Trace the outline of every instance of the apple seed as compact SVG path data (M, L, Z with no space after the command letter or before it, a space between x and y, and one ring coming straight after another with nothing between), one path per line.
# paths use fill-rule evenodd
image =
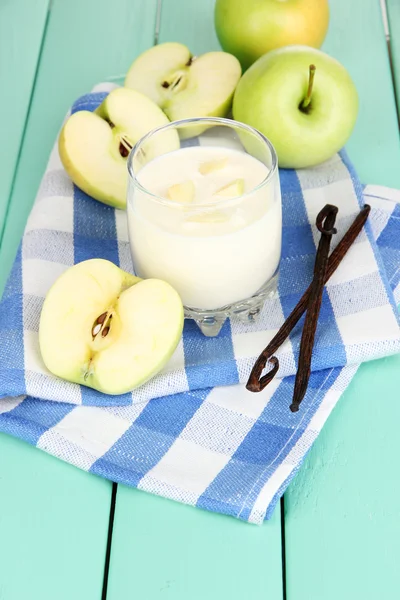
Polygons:
M103 326L99 323L95 325L94 325L92 329L92 335L94 339L100 331L102 327Z
M92 328L92 333L93 341L100 332L101 332L102 337L106 337L110 329L110 323L112 318L112 314L109 314L107 310L99 316L96 320ZM104 326L107 322L109 324Z
M96 321L96 323L103 324L107 316L107 311L100 315Z
M129 154L132 148L132 145L128 142L126 138L122 137L121 137L120 141L119 150L120 155L124 158L126 158Z

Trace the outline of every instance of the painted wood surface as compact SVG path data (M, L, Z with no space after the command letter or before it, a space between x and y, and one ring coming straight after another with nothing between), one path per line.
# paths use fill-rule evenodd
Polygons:
M26 119L28 114L33 86L43 38L45 33L49 0L1 0L0 8L0 112L2 116L0 154L1 175L0 180L0 243L13 181L16 166L23 136ZM0 268L0 275L3 271L3 264Z
M291 600L349 600L355 598L370 600L393 595L399 584L398 558L400 553L400 528L399 507L396 499L400 490L400 483L395 466L399 449L398 423L400 418L399 390L400 386L400 356L363 365L326 424L299 473L285 495L285 509L287 582L287 597ZM360 97L360 117L348 150L363 181L400 187L400 150L395 106L385 38L378 0L333 0L331 25L325 48L347 66L355 79Z
M102 590L110 503L110 483L83 472L14 438L0 433L0 600L100 600Z
M278 600L282 599L281 544L280 513L278 506L274 519L259 529L218 515L213 515L190 507L186 507L124 487L119 485L116 507L109 580L108 600L141 597L151 600L159 597L174 600L217 600L228 598L232 600L260 598ZM159 42L178 41L187 44L193 53L197 54L218 47L213 25L213 0L183 2L179 0L163 0L159 34Z
M393 72L397 96L399 107L400 105L400 4L399 0L386 0L389 25L390 42Z
M36 599L45 600L100 600L102 591L112 483L83 472L5 435L0 436L0 598L6 600ZM112 4L105 0L53 0L34 88L35 63L29 81L17 88L20 96L28 104L32 95L28 121L25 127L23 109L19 111L19 120L15 148L19 148L24 130L23 144L15 176L6 228L0 252L0 289L4 285L51 148L68 107L76 97L90 90L93 84L122 73L132 59L153 41L157 1L115 0ZM21 14L25 9L28 26L34 27L39 14L39 1L0 0L0 32L7 37L0 37L0 50L20 42L18 62L13 63L14 70L0 58L1 72L9 86L24 74L23 61L37 60L42 34L38 32L38 43L33 43L33 34L17 28L26 18ZM8 119L2 119L1 134L11 136ZM3 193L3 173L11 181L1 162L0 189ZM12 22L5 23L11 10ZM0 103L5 101L0 94Z
M212 24L213 0L163 0L158 21L159 0L67 0L54 0L45 36L47 1L3 0L0 4L0 71L2 84L19 86L11 117L1 128L14 136L5 160L0 154L0 226L10 205L0 253L0 291L4 283L58 129L70 102L100 80L112 79L124 73L135 56L152 44L158 27L160 41L184 41L194 53L219 48ZM397 454L398 391L400 386L400 357L364 365L330 419L285 497L287 597L291 600L375 599L398 588L397 559L399 554L400 522L396 501L399 485L393 467ZM108 594L110 600L134 597L183 599L245 598L280 600L282 596L280 525L279 508L271 522L257 528L118 486ZM3 435L0 439L0 598L7 600L26 598L63 598L99 598L101 591L111 485ZM363 181L400 187L400 150L393 90L378 0L331 0L331 26L324 48L349 68L360 94L360 118L347 148ZM388 0L394 71L400 72L400 17L398 0ZM14 24L22 10L29 26L24 34L24 46L18 46L22 17L17 35ZM3 53L12 47L11 68ZM23 565L25 577L20 577L16 565ZM32 50L28 57L24 50L29 46ZM0 94L0 106L7 98Z

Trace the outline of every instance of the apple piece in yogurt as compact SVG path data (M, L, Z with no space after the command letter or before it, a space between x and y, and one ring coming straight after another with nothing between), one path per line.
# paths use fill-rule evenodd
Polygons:
M193 202L195 194L195 188L194 184L192 180L189 180L173 185L168 188L167 195L170 200L183 204L189 204Z
M244 179L240 178L233 181L222 187L216 191L215 195L226 198L232 198L237 197L243 194L244 190Z
M225 157L223 158L204 162L200 164L199 168L199 172L204 175L210 174L211 173L222 169L226 167L228 163L228 159L229 158Z

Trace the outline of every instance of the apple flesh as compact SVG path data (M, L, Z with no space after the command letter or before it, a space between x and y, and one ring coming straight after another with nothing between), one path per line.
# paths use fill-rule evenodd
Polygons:
M241 68L237 59L230 54L223 52L210 52L194 58L187 47L178 43L165 43L153 47L138 57L131 66L126 77L125 86L136 90L146 95L164 111L171 121L193 117L226 116L231 107L233 94L241 75Z
M183 204L189 204L193 202L195 194L195 187L193 181L188 180L183 182L170 186L167 191L167 197L171 200Z
M244 190L244 179L237 179L224 186L216 191L216 195L221 197L228 198L232 198L237 197L243 194Z
M127 158L132 147L141 137L154 128L167 124L169 120L159 107L147 97L136 91L123 88L117 88L109 93L102 103L94 112L80 111L71 115L64 125L59 138L59 154L64 167L75 184L89 195L99 201L117 208L125 208L128 181ZM157 146L149 150L155 155L179 148L179 138L175 130L169 130L157 139ZM147 161L153 156L146 156Z
M177 293L168 283L154 279L142 280L124 271L109 261L101 259L91 259L73 266L57 279L47 295L42 309L39 331L39 339L41 354L46 367L55 375L66 380L93 388L101 392L113 395L126 393L143 384L158 372L166 363L173 353L181 337L183 325L183 306Z
M223 49L235 55L245 70L261 56L270 51L283 46L298 44L319 48L322 44L326 34L329 22L329 11L328 0L216 0L215 9L215 25L218 38Z
M226 167L228 163L228 161L227 157L223 157L225 158L218 159L211 161L207 161L200 164L199 168L199 172L204 175L206 175L212 173L212 172L220 170Z
M233 103L233 114L234 118L258 129L270 140L276 149L280 166L286 168L298 168L314 166L325 161L342 148L350 136L356 121L358 110L358 98L355 86L347 70L338 61L318 50L302 46L291 46L268 53L259 59L243 76L236 90Z

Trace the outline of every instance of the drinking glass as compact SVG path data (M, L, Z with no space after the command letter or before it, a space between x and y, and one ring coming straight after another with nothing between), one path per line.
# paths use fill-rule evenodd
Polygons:
M216 336L227 317L236 317L245 322L252 322L258 315L266 298L276 294L281 252L282 221L281 212L281 196L276 152L268 139L252 127L235 121L221 118L192 118L173 122L149 132L133 148L128 159L129 182L127 208L130 244L135 272L139 277L163 279L172 285L182 297L186 317L194 319L205 336ZM173 172L178 172L181 180L190 179L191 173L185 173L185 159L199 147L203 158L215 155L216 149L230 157L233 150L236 164L251 178L256 171L263 174L255 186L231 197L216 196L205 202L177 202L167 197L166 190Z

